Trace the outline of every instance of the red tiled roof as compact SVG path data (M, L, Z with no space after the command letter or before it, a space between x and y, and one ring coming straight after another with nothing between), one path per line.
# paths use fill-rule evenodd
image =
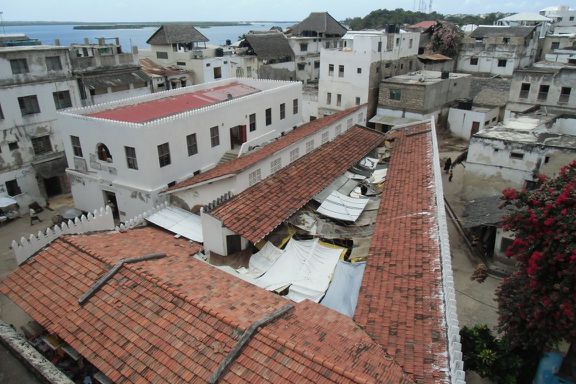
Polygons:
M409 28L422 28L426 29L430 27L435 25L438 22L435 20L430 20L428 21L422 21L420 22L409 26Z
M312 197L330 184L336 177L343 173L373 149L382 143L384 139L383 135L375 131L355 126L331 142L325 144L262 181L247 189L230 200L222 204L209 213L222 221L227 228L252 242L257 243L295 212L308 202Z
M363 105L345 110L323 118L312 121L301 126L260 149L247 154L234 160L217 166L203 173L182 181L167 190L170 191L179 190L209 180L232 174L236 174L249 167L287 147L307 137L355 112L365 106Z
M116 383L137 383L160 382L174 383L207 382L251 323L290 303L285 299L240 280L191 257L200 247L155 228L148 227L121 233L107 233L59 238L7 277L0 285L0 290L49 331L57 334ZM412 382L382 348L349 318L312 302L301 302L280 318L259 328L218 381L224 383L302 383L408 383ZM154 252L166 253L166 258L125 265L81 307L77 299L118 260Z
M371 245L354 318L377 342L385 347L387 351L417 383L449 383L448 373L447 344L442 295L442 278L435 197L432 157L432 140L429 123L420 123L396 132L387 176L376 221Z
M234 83L203 90L165 97L160 99L148 101L89 114L87 116L125 122L142 123L181 113L228 100L228 94L235 98L259 92L261 90L234 81Z

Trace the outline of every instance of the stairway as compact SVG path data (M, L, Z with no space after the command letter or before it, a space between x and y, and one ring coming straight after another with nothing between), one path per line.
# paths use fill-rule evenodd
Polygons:
M227 151L221 158L218 163L218 165L234 160L238 157L238 150L229 150L231 151Z

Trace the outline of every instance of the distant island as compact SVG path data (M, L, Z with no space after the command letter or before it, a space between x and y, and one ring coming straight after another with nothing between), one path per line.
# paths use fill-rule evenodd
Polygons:
M104 22L62 21L4 21L3 26L21 26L44 25L73 25L75 29L136 29L148 27L158 27L161 25L181 23L188 23L198 27L206 28L210 27L227 26L234 26L251 25L255 23L287 23L289 22L273 21L227 21L223 22L217 21L190 21L166 22L162 21L148 22L120 22L116 23Z

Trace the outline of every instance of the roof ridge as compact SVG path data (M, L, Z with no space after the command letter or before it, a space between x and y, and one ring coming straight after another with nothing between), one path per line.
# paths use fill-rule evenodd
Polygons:
M125 265L125 267L139 276L154 284L160 288L194 306L200 310L214 317L230 326L238 329L245 330L238 321L236 321L224 315L212 308L193 299L178 289L173 287L167 282L155 274L145 270L137 265ZM107 258L97 255L95 251L84 245L81 245L73 241L66 235L67 239L59 238L65 242L87 253L91 256L110 265L115 264Z

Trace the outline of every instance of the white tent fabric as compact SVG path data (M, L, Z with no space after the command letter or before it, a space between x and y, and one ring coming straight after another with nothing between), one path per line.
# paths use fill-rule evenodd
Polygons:
M366 262L356 263L351 263L340 261L337 265L334 273L334 277L321 303L323 305L349 317L353 317L355 310L365 268Z
M360 161L360 165L366 168L371 169L375 169L378 164L379 159L375 158L366 157Z
M202 225L200 216L189 212L180 208L169 206L147 217L146 220L167 230L181 236L194 241L202 243L203 241Z
M343 248L332 248L321 245L318 239L305 241L298 241L291 239L288 243L282 255L265 274L254 280L255 285L271 291L291 284L287 297L298 302L307 299L317 302L321 299L329 285L333 273Z
M363 211L369 200L365 198L355 198L344 195L337 191L333 191L326 199L317 210L317 212L325 216L341 220L355 222Z
M11 198L7 197L0 197L0 208L5 208L18 203L17 202L17 201Z
M257 278L261 276L268 271L277 260L281 257L284 252L269 242L267 242L260 251L252 255L249 261L249 268L240 268L238 271L239 273L252 278Z
M383 168L381 169L376 169L372 174L372 175L369 180L371 184L377 184L382 182L385 180L388 170L387 168Z

